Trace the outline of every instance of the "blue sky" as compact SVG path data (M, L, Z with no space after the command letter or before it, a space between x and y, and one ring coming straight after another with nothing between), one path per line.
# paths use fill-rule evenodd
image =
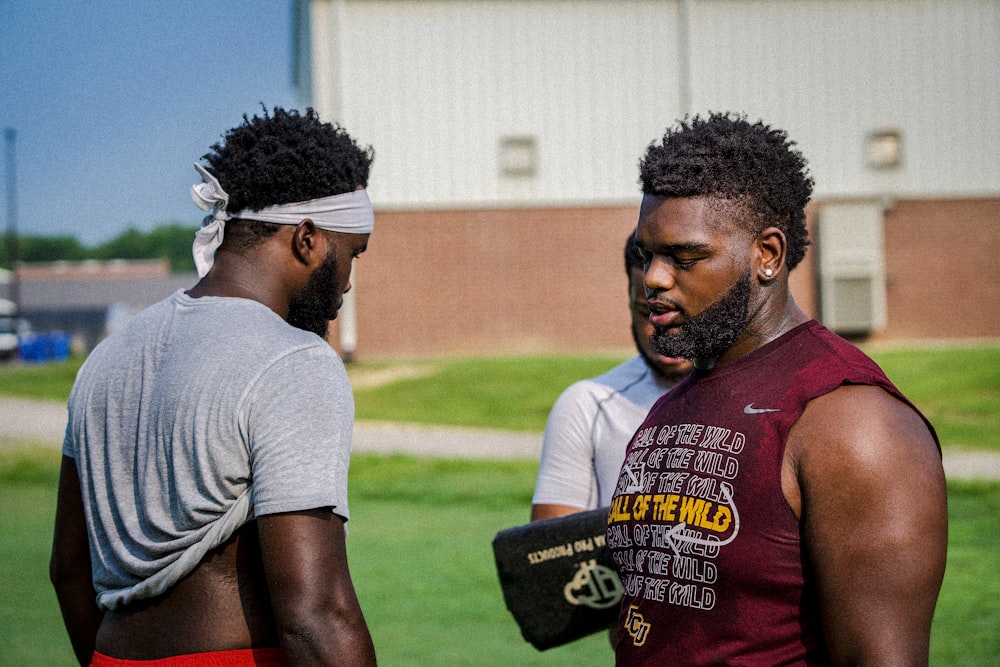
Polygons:
M243 113L252 115L265 106L298 107L298 96L292 82L291 0L98 0L74 1L0 0L0 127L16 130L17 227L20 234L72 235L88 246L109 239L130 227L146 230L168 221L197 225L204 214L191 203L188 187L199 179L192 166L227 129L241 123ZM7 159L0 160L0 219L7 230Z

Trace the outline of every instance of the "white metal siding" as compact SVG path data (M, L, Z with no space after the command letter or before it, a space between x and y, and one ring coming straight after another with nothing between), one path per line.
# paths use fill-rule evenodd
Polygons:
M415 207L628 202L637 198L636 164L646 145L682 114L680 96L681 1L614 0L334 0L340 19L341 122L360 140L374 145L377 153L371 188L377 207ZM819 196L846 195L969 196L1000 193L1000 5L989 0L689 0L692 111L737 110L787 129L811 163ZM535 136L540 160L536 176L502 176L499 171L497 151L501 136ZM893 170L872 170L863 163L864 138L869 131L899 129L903 143L903 165Z
M700 109L736 108L788 130L810 162L819 195L902 195L913 196L997 194L1000 187L1000 3L980 0L794 0L707 0L692 3L694 105ZM902 135L903 164L893 170L873 170L865 165L863 155L865 134L882 129L898 129Z
M634 199L638 193L636 165L641 152L677 113L676 89L661 82L676 80L675 3L649 2L493 1L399 1L345 3L343 122L353 134L374 145L377 153L372 182L373 199L381 206L497 205ZM497 152L502 136L535 136L540 160L535 177L500 175Z

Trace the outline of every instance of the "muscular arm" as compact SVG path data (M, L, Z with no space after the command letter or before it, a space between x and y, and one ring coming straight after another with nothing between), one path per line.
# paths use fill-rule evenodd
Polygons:
M834 663L840 665L927 665L931 622L944 571L947 539L946 486L939 453L928 428L913 410L877 387L843 387L812 402L790 433L783 474L786 496L802 521L805 548L816 577L825 636Z
M96 603L96 593L93 587L90 555L79 479L73 458L63 456L59 485L52 552L50 562L50 577L55 589L63 619L77 659L81 665L89 664L95 645L95 639L103 614Z
M343 520L327 508L307 511L263 516L257 519L262 557L279 633L290 665L349 665L362 667L376 664L374 649L348 570Z

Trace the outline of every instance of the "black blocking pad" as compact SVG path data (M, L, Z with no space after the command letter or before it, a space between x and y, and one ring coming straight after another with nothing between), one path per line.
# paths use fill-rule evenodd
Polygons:
M506 604L526 640L539 650L556 647L617 624L619 605L623 590L605 542L608 507L513 527L499 532L492 541L499 579Z

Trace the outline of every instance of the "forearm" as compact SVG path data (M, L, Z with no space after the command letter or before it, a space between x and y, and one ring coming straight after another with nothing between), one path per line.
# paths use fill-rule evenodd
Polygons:
M61 580L54 576L53 581L63 620L69 636L77 661L82 665L89 665L95 646L95 638L104 615L95 602L95 594L88 577L85 581L73 581Z
M541 504L533 504L531 510L531 522L564 516L584 511L584 507L575 507L567 505L557 504Z
M104 614L96 604L96 593L93 586L91 561L79 480L73 459L65 456L62 460L52 550L49 567L50 579L55 589L63 619L78 661L83 665L89 664L94 648L97 631Z

